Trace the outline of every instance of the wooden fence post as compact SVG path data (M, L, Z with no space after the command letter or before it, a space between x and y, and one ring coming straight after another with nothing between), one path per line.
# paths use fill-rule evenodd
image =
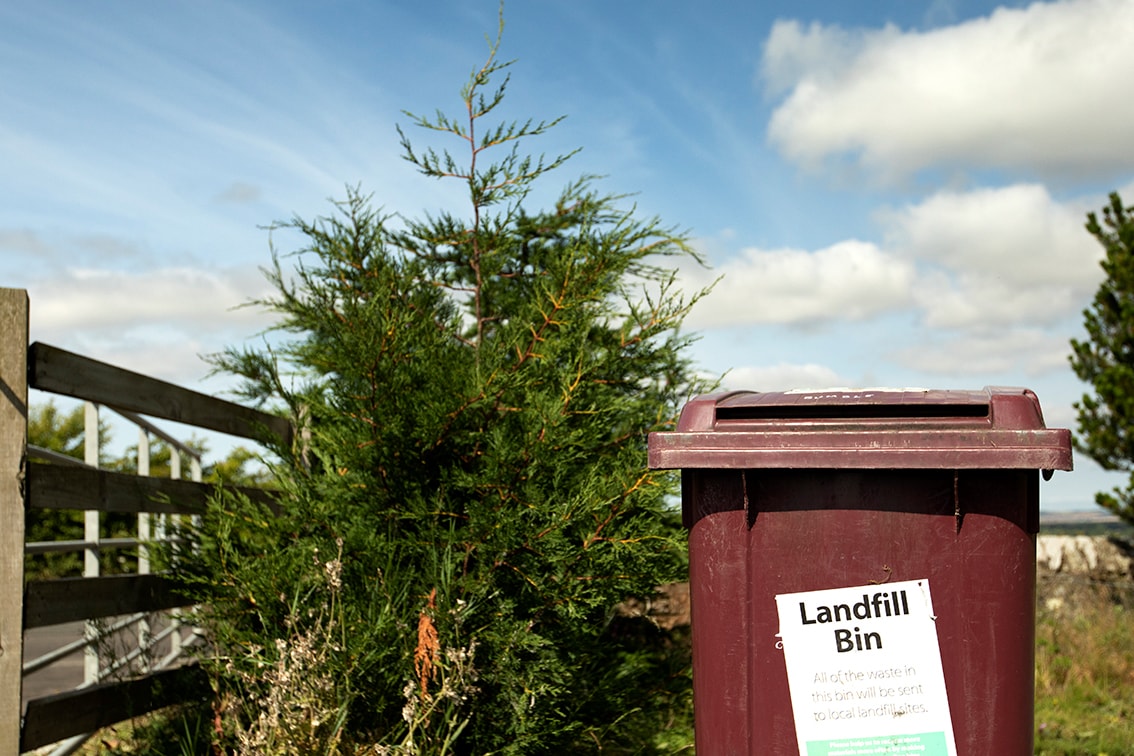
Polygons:
M20 733L22 670L22 632L24 577L24 467L26 460L28 397L27 374L29 305L26 291L0 288L0 754L19 753Z

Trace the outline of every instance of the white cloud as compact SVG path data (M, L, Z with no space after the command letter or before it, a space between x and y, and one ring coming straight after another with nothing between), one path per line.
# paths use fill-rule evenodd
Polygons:
M879 218L887 227L888 246L908 257L928 261L956 270L997 277L1022 285L1043 284L1062 284L1082 291L1095 288L1100 276L1098 261L1102 255L1101 247L1084 230L1085 214L1075 206L1054 200L1043 185L1021 184L999 188L983 188L965 192L943 191L901 211L880 213Z
M887 27L881 31L853 31L814 22L804 27L798 21L789 20L775 22L764 46L760 75L769 94L779 94L794 87L805 79L835 82L843 69L854 62L868 44L878 44L878 39L899 35L897 28Z
M1036 376L1058 370L1066 370L1069 345L1067 338L1059 334L1035 328L1017 327L998 328L994 325L981 331L956 335L943 335L927 339L918 345L900 350L895 355L898 361L906 367L927 373L950 376L993 376L997 374Z
M914 266L881 251L873 244L851 240L813 252L792 249L772 251L749 249L714 271L691 270L685 273L686 290L698 289L717 276L721 277L712 292L694 308L688 323L694 328L755 324L808 324L831 319L856 320L908 305Z
M775 365L763 366L746 366L733 369L722 379L721 389L735 390L779 391L800 388L820 388L847 385L848 381L844 379L830 367L813 363L801 364L780 363Z
M26 284L30 301L30 338L124 368L211 393L232 383L231 379L204 380L211 368L201 357L254 338L275 321L258 307L239 307L251 299L272 294L260 269L250 265L220 269L168 268L129 272L107 269L72 268Z
M58 335L77 329L86 331L107 329L121 331L169 324L188 332L231 327L254 327L264 316L252 308L233 309L266 291L267 284L259 270L251 265L213 271L191 268L164 268L141 272L127 272L105 269L72 269L59 276L29 284L33 328Z
M1076 204L1055 202L1044 187L1030 184L962 192L940 192L919 203L896 211L881 212L878 219L886 227L887 247L895 254L920 264L915 298L929 326L967 328L1010 323L1051 323L1081 310L1103 277L1098 263L1103 250L1083 229L1085 215Z
M778 22L771 32L764 54L763 73L771 89L794 87L769 121L769 140L790 158L813 167L832 157L849 157L880 179L894 179L928 167L944 165L1020 170L1030 175L1116 177L1134 170L1134 99L1125 96L1129 71L1134 70L1134 4L1124 0L1068 0L1030 5L1022 10L999 8L989 16L928 32L850 31L831 26L812 26L804 33L795 22Z
M1052 324L1081 309L1085 302L1084 298L1076 296L1070 288L1054 285L1022 287L1000 279L961 273L954 276L937 273L929 273L919 277L916 296L917 304L923 315L926 325L932 328L979 329L1017 324Z
M1086 209L1101 206L1105 199L1099 195L1059 202L1042 185L1024 184L998 188L981 188L966 192L943 191L903 207L880 210L875 216L885 242L880 246L850 239L816 251L748 249L714 270L684 270L685 289L693 290L721 277L712 292L696 306L688 322L694 328L779 324L805 326L824 322L865 320L905 311L929 328L978 333L990 328L1050 325L1076 317L1092 296L1103 276L1099 263L1103 249L1083 228Z

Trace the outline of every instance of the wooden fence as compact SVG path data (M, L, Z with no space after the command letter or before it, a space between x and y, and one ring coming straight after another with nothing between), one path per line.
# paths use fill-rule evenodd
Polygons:
M63 741L77 747L90 733L108 725L208 693L203 672L193 664L180 664L176 658L182 640L175 615L164 632L177 634L172 653L158 664L102 666L97 654L96 621L122 617L141 623L143 636L155 643L148 617L153 613L188 605L170 574L149 574L146 546L156 535L148 530L151 517L201 514L214 487L196 481L159 479L97 469L97 452L84 464L27 445L28 391L33 389L83 400L91 407L108 407L176 447L178 443L140 416L167 420L257 441L273 436L290 445L294 431L287 420L39 343L28 345L29 302L26 291L0 288L0 754L18 753ZM22 679L27 670L53 661L49 658L23 663L23 635L26 630L82 620L89 623L83 645L87 654L87 681L77 689L28 701L21 718ZM84 577L25 581L25 511L40 508L80 510L88 513L84 541L34 545L41 550L83 550L87 556ZM113 544L99 538L98 512L138 513L138 537ZM132 545L138 548L139 574L99 576L99 550ZM104 671L121 668L132 672L123 680L121 672L103 682ZM95 438L99 419L94 414Z

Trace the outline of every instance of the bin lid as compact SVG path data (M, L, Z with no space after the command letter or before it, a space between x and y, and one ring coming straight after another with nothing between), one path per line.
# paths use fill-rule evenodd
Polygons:
M654 469L708 468L729 469L764 468L1003 469L1072 470L1071 431L1046 428L1037 395L1025 388L988 387L972 391L905 389L829 389L810 391L763 392L740 391L696 397L684 407L675 431L649 434L649 468Z

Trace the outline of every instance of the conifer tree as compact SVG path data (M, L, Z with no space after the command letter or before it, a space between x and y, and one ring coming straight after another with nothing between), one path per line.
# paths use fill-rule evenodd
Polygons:
M1086 229L1104 248L1106 253L1101 265L1106 275L1090 307L1084 311L1084 324L1089 340L1072 340L1071 364L1078 377L1091 385L1094 394L1085 394L1075 406L1078 412L1078 434L1075 440L1077 448L1091 456L1106 470L1134 471L1134 208L1124 207L1119 193L1112 193L1100 219L1097 213L1089 213ZM1097 493L1095 502L1134 524L1134 478L1133 474L1127 488Z
M689 692L682 650L612 629L616 604L684 576L684 541L672 511L673 478L646 469L646 435L670 427L684 399L704 389L688 359L681 322L698 295L681 293L670 261L694 255L682 234L636 214L624 197L603 195L590 177L567 184L551 207L529 207L531 187L570 158L529 156L521 145L553 128L559 120L486 124L504 98L509 63L497 59L499 37L462 91L460 117L405 115L426 133L458 146L418 148L399 128L403 156L427 178L464 183L469 204L464 212L436 211L417 218L388 217L356 188L328 216L285 223L304 242L287 258L273 251L273 296L258 303L278 316L272 347L230 350L214 358L218 368L241 376L243 397L290 412L302 424L301 445L280 451L281 514L273 516L233 497L219 498L198 536L200 576L213 583L214 639L226 651L227 683L249 700L268 694L253 681L265 657L234 654L231 649L283 649L275 641L316 636L333 639L321 664L334 671L328 691L346 739L381 744L386 753L567 753L609 748ZM336 553L342 575L329 587L325 579Z

